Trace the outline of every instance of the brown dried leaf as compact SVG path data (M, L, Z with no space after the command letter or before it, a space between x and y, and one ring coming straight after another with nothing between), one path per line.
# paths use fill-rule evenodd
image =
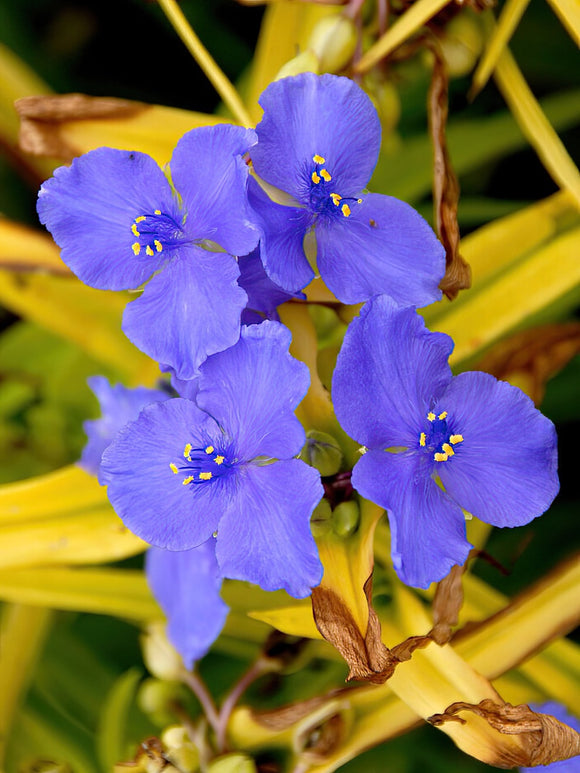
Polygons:
M447 576L438 583L432 607L434 626L428 635L438 644L443 645L451 639L453 626L457 625L460 610L464 599L462 581L463 567L455 565Z
M265 711L256 711L251 709L252 718L260 725L274 731L282 731L291 727L300 720L307 716L325 703L328 696L316 696L316 697L297 703L293 703L276 709Z
M86 119L98 119L129 118L147 109L147 104L122 99L90 97L82 94L68 94L53 96L34 96L21 98L15 102L15 107L21 119L19 142L21 149L30 154L54 157L69 162L81 152L64 139L61 133L61 123Z
M547 381L569 362L580 350L580 322L571 322L564 324L550 324L530 329L512 336L496 345L474 368L490 373L500 379L514 381L529 395L536 405L540 404L544 396Z
M428 97L428 110L430 130L434 152L433 187L434 210L437 233L446 251L446 272L439 286L447 297L452 300L457 296L458 292L471 286L471 269L459 252L459 243L460 237L457 219L457 212L459 196L459 184L453 169L446 142L446 129L448 110L448 76L444 59L435 41L431 41L430 47L434 55L433 72Z
M549 715L534 712L525 704L514 706L508 703L500 704L486 698L478 704L459 702L450 705L443 714L434 715L427 719L432 725L439 726L448 721L466 722L456 715L462 711L471 711L484 719L501 734L520 735L523 742L522 756L509 767L546 765L561 760L568 759L580 753L580 734L568 726Z
M331 590L320 586L314 589L312 593L313 616L317 627L322 636L338 650L350 668L347 680L357 680L368 681L375 684L382 684L391 677L398 664L410 659L412 652L419 647L426 646L431 640L429 636L410 637L390 650L381 642L381 626L377 615L372 606L372 574L363 586L369 609L369 617L366 635L364 639L349 610L338 595Z

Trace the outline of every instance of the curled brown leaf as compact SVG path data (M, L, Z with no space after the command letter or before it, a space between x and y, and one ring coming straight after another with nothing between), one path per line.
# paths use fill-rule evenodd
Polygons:
M462 582L463 567L455 565L451 570L448 575L439 582L437 588L433 602L432 611L434 625L429 635L437 644L442 645L448 642L452 635L452 629L458 622L459 613L462 606L464 598Z

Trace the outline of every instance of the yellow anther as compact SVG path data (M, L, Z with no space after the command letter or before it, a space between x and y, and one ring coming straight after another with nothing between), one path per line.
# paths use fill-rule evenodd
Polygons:
M158 240L154 240L154 244L157 251L157 252L161 252L163 248L163 247L160 241Z
M174 463L170 463L170 467L173 473L176 474L178 473L178 469L176 465Z
M434 413L430 412L429 412L427 416L428 421L432 422L435 421L436 416L435 415Z
M318 175L316 171L314 171L311 176L311 178L314 184L319 184L321 179L319 175Z
M330 196L335 206L339 206L339 202L340 202L342 198L339 194L335 193L331 193Z
M438 419L440 420L444 420L447 416L449 414L445 411L444 411L438 415Z
M149 256L153 256L154 254L153 250L152 249L149 245L147 245L146 250L146 254Z
M321 164L325 163L325 158L317 154L313 156L313 161L317 164Z
M434 460L438 462L442 462L447 461L448 457L447 453L442 453L438 452L434 454Z
M134 222L131 228L132 232L136 238L140 236L140 232L139 232L135 223Z
M324 168L320 170L320 176L327 182L331 181L332 178L329 172Z
M424 447L426 443L426 435L423 431L420 435L420 446Z
M132 248L134 254L137 255L141 252L141 245L138 243L140 242L135 242L135 243L131 245L131 250Z
M454 451L452 447L449 443L444 443L442 446L442 450L449 456L453 456L455 452Z
M457 444L463 442L464 438L461 434L455 434L450 436L449 441L452 444Z
M192 447L191 443L187 443L185 447L183 452L183 456L188 460L192 449Z
M214 458L214 462L218 465L220 465L224 462L225 458L223 455L218 455Z
M357 203L360 204L364 203L363 202L363 201L360 197L358 200L357 198Z
M343 216L347 217L350 216L351 212L350 208L348 204L343 204L341 208L341 210L343 214Z
M183 486L187 485L193 481L194 480L194 476L192 475L183 479L182 484Z
M136 218L135 219L135 223L138 223L143 221L146 220L146 216L143 216L143 215Z
M211 472L201 472L199 476L200 480L210 480L213 476Z
M205 449L205 453L208 454L212 454L214 451L215 450L213 446L212 445L208 445Z
M161 215L161 210L157 209L154 212L155 215Z

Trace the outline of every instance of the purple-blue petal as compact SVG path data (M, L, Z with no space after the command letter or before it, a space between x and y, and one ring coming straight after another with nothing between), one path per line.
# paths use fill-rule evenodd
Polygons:
M215 555L215 539L211 538L198 547L188 551L170 551L151 547L146 556L145 563L146 577L152 592L167 618L167 636L181 656L187 669L192 669L194 662L205 655L223 627L228 613L228 607L220 598L221 579Z
M541 705L532 705L531 707L534 711L552 716L580 734L580 719L567 711L565 707L555 701L549 701ZM538 771L553 773L580 773L580 754L569 759L562 760L546 765L541 766L520 768L521 773L538 773Z
M250 180L248 191L250 203L255 211L262 233L260 246L262 262L267 273L271 280L290 293L298 292L313 280L315 274L305 255L303 245L304 239L312 223L312 216L307 210L281 205L272 201L254 180Z
M299 460L293 459L262 466L247 464L240 473L240 484L237 488L231 506L220 522L216 551L221 573L228 578L243 580L259 585L265 590L283 589L296 598L306 597L321 580L322 568L315 543L310 530L310 516L324 493L318 472Z
M238 265L241 273L237 283L246 291L248 296L247 307L243 314L261 312L257 319L252 319L250 324L263 321L264 317L272 319L278 306L292 298L298 297L304 299L304 293L289 293L281 288L270 279L265 270L260 255L260 249L258 248L250 254L239 258ZM242 321L246 323L246 319L242 315Z
M549 506L559 490L557 471L557 440L554 425L536 409L533 403L521 390L486 373L469 371L454 378L440 398L436 410L448 411L447 423L451 434L460 434L464 440L454 447L455 455L438 466L438 471L447 492L460 506L485 522L498 526L519 526L527 523L544 512Z
M361 495L387 509L391 533L391 549L393 565L400 579L405 583L414 587L425 588L446 576L454 564L463 565L471 547L465 536L465 521L461 509L444 493L430 476L430 467L423 456L410 452L394 453L378 451L367 451L356 464L352 476L352 484Z
M143 540L155 546L172 550L188 550L206 541L216 529L223 512L228 481L210 481L210 485L183 485L187 472L174 471L184 463L184 450L187 444L202 448L218 433L215 423L189 400L176 398L149 406L142 411L136 421L129 424L119 433L103 454L99 475L100 483L108 485L108 496L117 513L129 529Z
M445 250L428 224L411 206L397 199L379 194L368 194L362 198L362 204L351 203L351 216L321 217L316 225L317 263L321 276L329 288L338 299L349 304L358 303L378 294L388 294L400 305L421 307L440 299L441 291L438 286L445 271Z
M342 196L356 196L368 183L378 158L381 130L379 118L371 101L364 91L350 79L328 74L319 76L308 72L293 77L281 79L269 85L259 99L265 115L256 128L258 144L250 153L257 174L269 183L291 194L300 201L304 201L308 194L314 154L323 157L333 182Z
M304 443L304 431L293 412L308 390L309 378L307 367L288 353L291 334L282 324L272 321L264 321L261 325L242 328L241 337L235 346L208 359L200 369L199 390L196 400L199 407L215 418L226 433L235 441L238 454L243 462L258 456L267 456L284 459L297 455Z
M88 379L88 384L99 401L101 412L101 418L84 422L83 427L88 439L78 464L92 475L97 475L103 452L111 442L119 430L127 423L136 419L142 409L150 403L168 400L169 394L160 390L143 388L128 388L121 384L111 386L106 378L102 376L96 376Z
M181 196L187 213L186 230L195 241L208 240L215 242L232 255L246 255L257 245L259 237L247 199L248 168L243 156L255 143L257 139L253 130L225 124L214 126L197 128L184 135L179 141L173 153L170 165L173 183Z
M183 216L172 193L170 185L156 162L146 154L106 148L100 148L75 159L70 167L61 167L55 170L54 176L41 186L37 207L41 222L47 227L62 250L62 259L83 282L94 288L116 290L137 288L160 268L168 257L167 251L152 250L149 256L143 248L134 255L133 246L139 240L132 229L137 218L160 210L174 220L179 229Z
M384 449L393 446L410 447L416 445L421 429L421 425L432 404L450 381L451 373L447 360L454 344L446 334L428 332L422 318L411 308L399 308L388 296L378 296L367 303L348 328L338 358L332 385L332 397L337 418L344 430L356 441L370 448Z
M246 304L247 295L237 284L239 271L236 260L227 254L210 252L191 246L181 256L170 263L148 283L142 295L126 307L123 318L123 331L133 343L156 361L170 366L179 379L190 379L194 377L200 364L210 355L233 345L238 339L240 327L240 315Z

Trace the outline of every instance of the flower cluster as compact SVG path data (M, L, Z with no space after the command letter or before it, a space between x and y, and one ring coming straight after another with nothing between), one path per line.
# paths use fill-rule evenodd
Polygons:
M255 131L227 125L195 129L180 139L165 172L146 154L103 148L82 156L42 185L38 213L61 247L63 259L84 283L107 290L144 289L126 308L122 326L128 337L172 375L172 390L126 390L97 379L92 384L103 405L103 420L87 424L89 442L81 462L107 486L110 500L127 526L152 546L145 563L151 587L169 618L169 635L188 666L205 652L223 625L227 609L219 597L222 578L246 580L269 590L284 588L294 597L305 597L321 581L322 569L308 522L323 493L318 471L297 459L306 437L294 413L309 385L307 368L289 355L290 333L278 322L276 307L291 298L305 300L303 291L318 272L335 297L345 303L367 302L346 333L334 376L332 395L340 424L366 451L352 472L355 490L389 510L395 568L405 583L425 587L465 561L468 553L463 508L491 524L514 527L543 513L558 490L554 428L520 391L481 372L452 377L447 361L452 345L448 336L428 332L415 309L439 299L445 252L429 226L409 205L388 196L365 192L380 150L380 122L365 92L347 78L307 73L270 84L260 99L265 114Z

